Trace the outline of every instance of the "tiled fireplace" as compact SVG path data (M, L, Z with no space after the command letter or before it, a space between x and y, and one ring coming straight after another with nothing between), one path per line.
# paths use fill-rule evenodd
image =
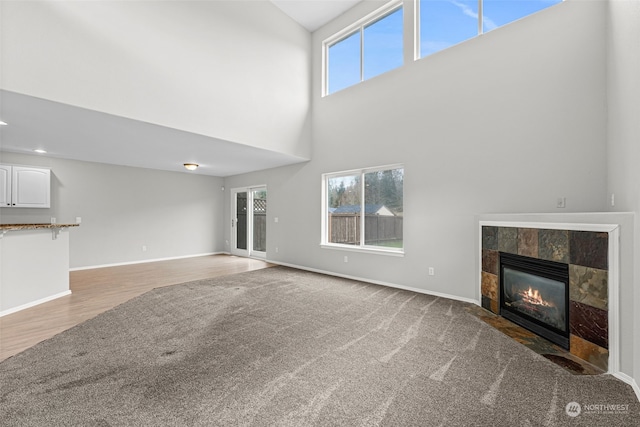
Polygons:
M606 371L608 367L609 353L609 282L609 236L608 232L536 228L529 227L482 225L481 231L482 243L481 299L482 307L496 314L500 314L501 295L500 290L501 271L500 266L500 254L515 254L527 259L540 260L540 264L550 261L560 266L567 265L569 279L568 300L568 347L572 354Z

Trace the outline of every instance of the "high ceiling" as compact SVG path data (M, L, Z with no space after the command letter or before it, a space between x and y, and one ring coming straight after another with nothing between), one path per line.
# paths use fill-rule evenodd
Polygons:
M201 135L72 106L11 92L0 90L0 119L10 125L0 127L0 147L3 151L30 154L42 141L46 141L47 156L136 167L185 172L180 162L196 162L202 166L195 173L223 177L302 162L306 159ZM333 19L362 0L270 0L279 8L311 32Z
M346 11L363 0L271 0L275 5L308 30L312 32Z

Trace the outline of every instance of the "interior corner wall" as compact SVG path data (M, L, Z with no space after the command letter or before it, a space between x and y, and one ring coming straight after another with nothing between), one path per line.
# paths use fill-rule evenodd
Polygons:
M2 71L0 87L6 90L110 114L305 158L310 156L310 119L309 100L310 34L269 1L4 1L0 2L0 37L2 41Z
M80 226L69 230L70 250L70 268L76 268L223 252L223 238L222 209L223 205L222 178L194 174L163 171L2 152L0 158L2 163L47 167L51 168L52 184L51 209L0 208L1 223L49 223L52 216L60 223L75 223L78 216L83 220Z
M607 60L608 130L608 184L609 198L613 193L615 206L609 206L610 210L635 212L634 253L640 253L640 193L638 187L640 180L640 123L640 82L638 78L640 74L640 2L631 0L612 0L608 2L607 20L607 46L608 56ZM633 373L629 373L640 385L640 306L640 262L635 254L632 293L626 296L634 301L634 318L623 319L623 326L625 322L631 330L630 335L634 351L634 359ZM640 387L635 391L640 395Z
M606 192L605 97L605 3L568 1L485 35L325 97L321 97L321 42L369 11L367 1L313 34L313 159L308 163L224 179L227 189L259 183L268 185L268 206L267 256L270 260L478 301L476 215L495 212L580 212L603 211ZM404 258L321 248L321 175L325 173L397 163L405 164L404 203ZM556 209L557 197L566 197L566 209ZM228 194L225 201L225 216L230 213ZM225 221L225 236L230 237L229 221ZM428 276L428 267L433 267L436 275Z

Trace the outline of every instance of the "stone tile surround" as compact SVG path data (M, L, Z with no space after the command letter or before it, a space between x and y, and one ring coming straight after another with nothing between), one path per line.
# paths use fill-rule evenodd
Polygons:
M569 264L570 294L569 320L570 328L570 353L606 371L608 367L608 243L609 237L607 232L601 232L491 226L482 226L482 264L481 291L482 307L499 315L499 252L503 252Z

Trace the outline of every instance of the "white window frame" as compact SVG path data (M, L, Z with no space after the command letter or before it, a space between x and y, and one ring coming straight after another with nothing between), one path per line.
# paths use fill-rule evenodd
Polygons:
M365 28L399 9L403 8L405 17L403 24L403 39L405 43L404 52L404 66L413 55L414 62L430 55L421 56L420 37L420 0L393 0L324 40L322 44L322 78L321 97L329 96L329 48L339 42L356 33L360 33L360 80L355 85L364 81L364 49L363 45L364 41L363 32ZM483 0L478 0L478 14L477 35L471 38L479 37L485 34L483 22ZM524 19L545 9L521 17L516 20ZM413 19L406 19L413 13ZM409 6L408 2L413 2L413 7ZM406 46L410 42L414 44L410 47ZM556 4L548 7L558 6ZM512 24L510 22L504 25Z
M328 196L327 192L328 188L327 184L329 179L339 177L354 175L361 175L361 198L360 203L362 211L364 212L365 202L365 182L364 175L368 173L376 172L395 169L404 169L404 164L392 164L390 165L357 169L322 174L322 200L321 204L322 208L321 223L321 247L327 249L337 249L357 252L372 253L395 256L404 256L404 242L402 248L390 248L378 246L365 245L364 241L365 237L365 215L360 215L360 245L349 245L329 242L327 233L328 229Z
M323 75L322 78L322 97L329 95L329 48L334 45L356 33L360 33L360 84L364 79L364 29L400 9L404 7L404 0L393 0L340 31L329 37L323 41L322 52ZM405 26L403 21L403 36L405 33Z

